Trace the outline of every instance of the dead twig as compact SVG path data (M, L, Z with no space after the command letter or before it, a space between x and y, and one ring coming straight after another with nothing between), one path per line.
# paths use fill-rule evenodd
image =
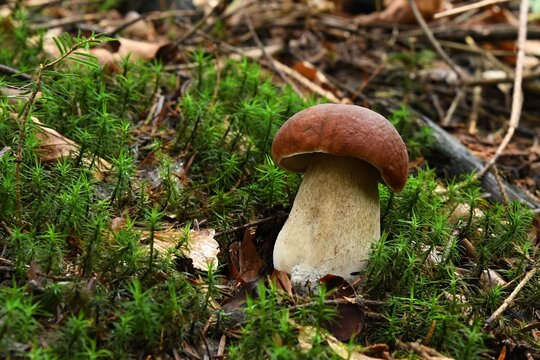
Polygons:
M60 19L55 19L51 21L45 23L41 23L35 24L30 25L30 29L35 30L42 30L54 28L59 27L64 27L68 25L71 25L86 22L90 22L100 20L103 18L103 14L85 14L85 15L73 17L68 17Z
M189 28L183 36L178 39L172 44L171 49L173 49L180 45L194 34L199 30L206 24L208 19L214 16L216 16L223 12L228 6L232 0L220 0L216 6L207 14L193 26Z
M5 147L1 150L0 151L0 158L1 158L5 155L11 151L11 148L7 146Z
M449 108L445 116L441 122L441 126L448 126L458 106L467 90L465 89L458 88L457 91L456 95Z
M381 301L365 299L360 296L349 298L338 298L325 300L323 303L328 306L333 306L341 304L354 304L364 306L381 306L385 304L385 302ZM288 307L289 310L292 311L300 309L317 305L317 302L306 302L306 303L295 305Z
M519 124L523 102L523 93L522 89L523 73L523 69L525 54L524 49L527 36L527 25L529 4L529 0L522 0L520 4L519 22L518 41L517 47L518 47L516 66L515 73L514 90L512 100L512 106L509 124L507 132L492 158L487 162L482 170L478 173L478 177L482 177L496 162L513 137L513 135Z
M480 109L482 101L482 87L478 85L472 88L472 100L471 111L469 116L468 129L469 134L475 134L478 132L477 125L479 114ZM480 69L477 69L475 75L479 76L481 72Z
M28 81L32 80L32 78L30 75L23 73L16 69L6 65L0 64L0 73L2 73L13 77L17 77L23 80Z
M246 224L229 229L219 232L214 235L214 238L225 235L233 233L244 230L248 228L254 227L264 223L282 218L284 218L288 216L285 212L280 212L276 214L265 218L253 221Z
M497 166L493 166L495 178L504 202L507 203L510 201L505 189L504 185L503 185L501 177Z
M276 66L276 62L267 52L264 45L257 34L254 27L249 15L245 15L245 20L248 27L249 31L255 42L260 49L264 57L269 63L275 72L287 83L295 90L295 92L305 100L305 98L298 88L280 68Z
M330 101L334 103L341 103L340 99L339 99L331 92L324 89L311 81L293 69L276 60L275 65L288 75L290 76L302 85L318 95L325 97Z
M492 314L487 320L486 318L485 324L488 325L495 321L499 316L503 314L506 309L511 305L516 297L525 285L532 279L539 269L536 264L524 277L508 297L504 301L502 305L497 309ZM523 0L526 1L528 0Z
M438 19L443 17L456 15L467 11L479 9L488 6L500 3L508 2L511 0L484 0L469 4L440 12L434 15L434 19Z
M463 85L469 86L484 85L493 85L509 83L515 83L517 77L513 76L506 76L508 77L494 78L474 78L463 82ZM522 81L527 81L536 79L540 78L540 69L536 69L538 70L533 70L527 73L522 75Z
M435 37L419 10L415 0L409 0L409 3L415 17L420 26L434 48L439 55L449 66L456 74L460 80L468 79L469 77L467 73L456 64L453 61L445 51Z

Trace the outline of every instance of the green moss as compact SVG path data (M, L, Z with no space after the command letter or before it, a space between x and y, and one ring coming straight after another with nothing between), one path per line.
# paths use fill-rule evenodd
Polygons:
M226 332L227 316L214 305L229 297L226 277L230 270L223 266L217 273L185 273L174 259L153 250L154 232L168 226L167 219L185 233L194 220L206 221L205 226L224 230L291 207L301 176L277 168L269 154L274 134L288 117L316 101L303 101L288 87L275 86L256 64L246 60L228 62L219 69L214 60L199 50L191 56L196 65L188 80L166 72L161 64L123 61L119 74L81 63L69 65L65 62L43 74L42 97L34 103L0 101L0 149L12 148L0 157L0 242L11 271L0 285L1 314L0 319L0 351L3 356L38 356L44 358L121 358L182 352L183 343L197 348L207 337L217 341ZM521 204L495 205L485 202L476 183L460 188L449 182L444 193L432 170L424 169L411 176L403 192L396 195L381 185L383 238L375 246L359 289L364 296L385 301L379 310L387 320L371 321L356 342L418 341L430 336L427 344L457 358L474 359L484 352L492 335L482 331L483 322L508 294L500 287L485 290L479 285L482 271L496 267L502 257L517 259L516 265L500 273L510 280L527 272L532 251L527 235L533 215ZM334 314L333 307L325 305L326 292L297 301L306 306L290 311L291 300L274 286L260 286L247 303L238 340L230 338L227 351L231 358L337 358L323 339L321 326ZM17 179L17 147L22 127L7 114L22 114L24 106L30 106L31 114L80 145L74 156L43 164L38 155L41 129L29 121L21 149L22 161ZM411 126L405 107L391 117L404 136L412 156L420 155L430 135ZM16 36L2 48L1 61L23 69L36 68L42 56L38 47L24 62L15 54L23 45L22 36ZM537 278L523 292L516 302L527 312L534 311L530 301L539 298ZM311 350L301 349L299 328L313 326L317 331ZM175 94L177 81L185 92L167 99L168 109L156 115L151 108L161 96ZM102 158L112 165L105 179L96 176L94 165ZM476 247L478 259L468 258L459 242L465 238ZM460 219L449 221L459 206L466 204L470 209ZM219 239L223 254L234 237L224 236ZM38 272L29 280L27 273L29 265ZM114 218L124 218L123 226L113 226ZM2 83L17 84L12 78L3 78ZM511 335L518 339L526 336L516 331ZM141 228L152 234L142 237ZM29 32L25 27L12 32Z

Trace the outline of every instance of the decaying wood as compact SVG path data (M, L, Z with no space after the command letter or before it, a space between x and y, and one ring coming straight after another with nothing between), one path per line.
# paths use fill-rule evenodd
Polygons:
M444 175L452 177L468 173L477 172L482 170L484 166L482 162L474 155L458 140L430 119L423 115L413 109L410 109L412 119L417 126L427 126L431 129L433 141L430 147L430 151L426 154L426 159L432 168ZM503 180L501 182L507 195L509 200L519 200L523 202L533 210L540 210L540 204L529 195L515 186ZM490 200L497 202L504 202L505 198L498 184L496 176L491 173L487 173L481 181L482 189L490 195ZM377 100L378 104L383 104L389 113L398 110L400 106L399 102L389 99Z
M506 40L515 40L518 35L518 30L514 25L500 24L495 25L486 25L481 27L473 27L465 28L453 26L443 26L432 29L435 36L440 40L462 41L469 36L478 42L486 42ZM540 39L540 27L529 25L527 30L527 34L528 39ZM416 34L421 37L425 35L416 30ZM409 36L413 35L411 31L406 34L402 36Z
M433 146L431 151L426 157L431 166L444 173L450 176L456 176L462 174L481 171L484 167L483 163L455 138L428 118L416 113L413 120L419 125L427 126L431 129L434 140ZM505 191L509 200L518 200L522 201L533 210L540 209L540 204L526 193L515 186L503 180L500 182L504 185L504 193L499 187L497 179L495 175L491 173L486 173L481 182L483 190L490 195L490 199L497 202L504 202L505 198L504 194Z

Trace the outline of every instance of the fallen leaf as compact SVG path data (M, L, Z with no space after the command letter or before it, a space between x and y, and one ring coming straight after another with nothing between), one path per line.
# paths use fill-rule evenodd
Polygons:
M44 162L50 162L57 161L65 157L69 157L73 158L79 155L79 145L72 140L64 136L54 129L47 127L34 117L28 118L36 125L35 135L40 141L40 145L36 148L36 152L40 160ZM112 167L111 164L102 158L96 157L93 167L95 177L100 180L104 179L106 175ZM16 121L21 121L16 114L10 113L10 118ZM82 160L89 165L89 161L87 158Z
M89 54L96 57L102 66L110 66L114 71L118 71L117 64L128 55L132 61L141 59L147 61L155 59L161 49L168 47L169 43L152 42L128 39L128 38L117 37L114 41L109 42L100 47L93 47L88 50L80 49L76 52ZM57 28L48 31L43 38L43 51L51 58L58 58L60 53L53 39L62 34L61 29ZM89 60L83 56L78 56L84 60ZM73 57L79 57L76 55L70 55Z
M120 43L120 47L117 54L122 58L123 58L131 53L131 60L143 59L144 60L151 60L155 58L157 53L161 47L166 46L166 44L141 41L124 38L116 38Z
M362 330L364 322L364 312L359 304L350 303L336 303L337 316L330 321L325 323L324 327L338 339L342 341L346 341L353 337L357 336ZM327 289L333 291L329 294L328 299L348 299L356 296L355 292L351 285L341 277L333 275L326 275L318 281L325 284Z
M362 15L355 18L356 22L363 23L383 22L403 24L416 24L417 22L408 0L393 0L383 11L366 15ZM440 11L446 6L446 2L443 0L416 0L417 7L425 20L428 21L432 19L435 14Z
M308 353L313 347L313 340L316 335L316 329L313 327L305 326L300 328L298 337L299 347L304 353Z
M41 161L46 162L56 161L67 156L73 158L79 155L79 145L72 140L64 136L55 130L44 126L38 119L32 117L31 120L38 125L38 129L36 132L36 137L42 141L37 149L37 153ZM94 176L98 179L102 180L113 166L102 158L97 157L94 163ZM84 159L85 163L89 163L90 160Z
M11 87L0 87L0 96L8 98L9 102L11 103L15 103L19 100L28 101L29 97L29 91L26 89L19 89ZM38 92L36 95L36 99L38 99L42 96L42 92Z
M504 287L508 284L507 283L497 272L491 269L487 269L482 272L480 276L479 282L481 287L486 291L490 290L496 286Z
M258 279L261 274L262 269L266 267L267 265L259 255L257 250L253 242L256 230L254 227L246 230L244 234L244 240L240 243L233 243L229 249L229 263L231 266L231 274L235 279L237 281L243 284L248 283L257 279Z
M285 292L292 298L294 295L293 293L293 289L291 281L287 273L276 269L274 269L270 277L271 281L274 281L278 290L281 290Z
M128 37L133 38L137 38L149 40L153 40L157 38L156 30L152 22L145 19L139 19L141 15L135 11L128 11L124 17L121 21L117 21L117 20L112 23L102 24L104 27L115 28L125 23L138 19L139 20L124 28L121 32L122 35Z
M202 229L200 230L190 230L186 245L187 250L181 248L179 249L185 257L192 260L194 268L204 271L208 271L210 266L215 271L218 266L218 260L217 256L220 251L218 242L214 239L215 229ZM183 229L172 228L167 230L154 232L154 248L161 252L165 252L177 248L179 242L183 241L184 233ZM141 231L145 236L149 236L149 231Z
M380 359L363 354L359 349L349 347L330 334L323 331L318 333L316 327L307 326L299 327L299 334L298 338L299 342L299 346L303 351L308 352L313 346L313 341L317 335L321 336L323 340L327 342L336 355L343 359L354 360L373 360ZM294 322L293 324L298 327Z

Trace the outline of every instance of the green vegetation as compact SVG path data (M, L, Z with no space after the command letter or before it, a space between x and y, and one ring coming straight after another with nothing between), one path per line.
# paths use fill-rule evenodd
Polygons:
M195 220L207 222L203 226L223 230L290 208L301 177L276 168L268 153L276 130L291 115L316 101L303 102L289 87L276 87L257 65L246 60L228 62L221 68L201 50L192 54L194 69L189 78L165 72L163 64L123 61L118 72L98 67L91 56L79 57L77 62L67 62L69 52L103 41L96 37L56 38L61 55L57 63L44 58L39 39L33 47L26 44L30 31L22 20L5 37L0 54L0 63L33 73L34 80L26 81L10 76L0 77L0 87L7 85L42 94L34 99L0 97L0 232L1 259L0 298L0 356L45 358L121 358L186 352L213 343L226 333L229 358L322 359L339 358L325 340L323 326L335 313L325 291L295 301L304 306L291 309L294 300L270 282L261 282L248 298L241 320L235 322L220 307L230 296L227 265L206 273L185 271L176 258L186 239L182 238L171 252L161 252L154 247L155 232L172 224L186 233ZM500 268L501 257L512 258L514 263L499 273L507 279L520 279L531 265L532 248L527 236L533 215L520 204L494 205L485 202L476 183L463 188L451 181L442 189L429 168L412 175L403 193L394 194L381 185L384 237L375 247L359 289L365 297L385 302L377 309L386 319L368 319L358 343L419 341L459 359L479 359L499 334L519 339L528 335L518 332L523 325L501 319L491 332L485 331L483 321L500 305L509 292L499 286L483 288L479 279L487 268ZM51 128L79 144L71 155L43 161L43 141ZM396 127L406 135L411 153L418 155L430 134L412 129L405 109L393 116ZM540 297L537 278L516 299L526 320ZM220 237L221 263L225 263L229 243L237 239L234 234ZM309 326L315 329L309 348L298 345L302 330ZM161 96L169 98L167 109L156 113L153 106ZM476 254L467 254L461 242L465 239L475 246ZM103 172L102 159L111 165ZM39 119L46 127L39 126L31 117ZM121 217L123 226L112 224ZM467 209L458 216L461 206Z

